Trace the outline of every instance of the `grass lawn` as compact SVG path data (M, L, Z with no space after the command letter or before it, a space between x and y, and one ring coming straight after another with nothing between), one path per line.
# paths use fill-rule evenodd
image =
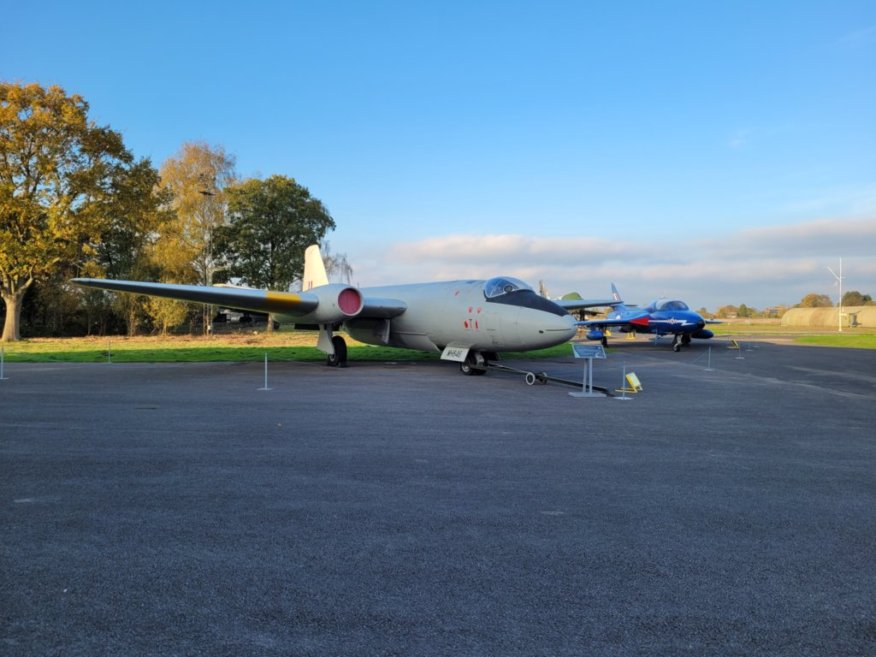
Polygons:
M804 327L781 326L780 320L736 320L714 325L708 325L707 328L715 333L716 337L741 338L788 338L799 344L804 344L834 347L876 349L876 328L847 328L841 333L834 328Z
M247 334L243 333L211 336L196 336L136 337L114 336L75 338L35 338L2 345L6 362L165 362L260 361L267 355L271 361L322 361L326 356L315 347L317 333L281 330L271 335L264 333ZM349 360L369 361L437 360L440 355L420 351L367 345L355 341L347 337ZM570 353L568 345L560 345L554 348L523 354L508 354L507 357L539 357L566 356Z
M137 337L113 336L78 338L34 338L4 345L6 360L10 362L98 362L111 360L115 362L197 362L220 361L261 361L266 353L270 360L320 361L326 356L315 348L316 334L308 332L278 331L271 335L264 333L243 333L209 336L193 336ZM430 356L414 351L372 347L350 341L350 356L360 360L401 360Z
M115 336L72 338L34 338L12 343L1 344L6 362L166 362L259 361L267 355L271 361L321 361L326 357L315 347L316 333L282 329L272 334L245 332L208 336L153 336L135 337ZM735 322L709 326L719 337L749 339L789 338L800 344L852 348L876 349L876 329L850 329L841 333L834 331L783 327L776 323L763 324ZM437 359L439 355L420 351L365 345L348 338L349 359L356 361L396 361ZM565 357L570 355L569 345L562 345L538 351L503 354L505 359ZM617 334L609 343L614 348L623 349Z

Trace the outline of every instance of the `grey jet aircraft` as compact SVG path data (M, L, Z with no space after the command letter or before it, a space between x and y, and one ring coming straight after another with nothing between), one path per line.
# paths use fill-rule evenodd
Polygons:
M296 328L318 330L317 348L325 353L329 366L345 366L347 359L346 340L335 333L343 328L354 339L367 344L404 348L440 353L443 360L457 361L463 374L483 374L500 352L540 349L564 343L576 335L577 323L568 311L615 304L615 300L584 299L553 301L538 295L529 285L513 277L500 276L485 280L464 280L359 288L350 285L329 283L318 245L306 249L302 291L297 294L224 285L212 286L180 285L108 279L76 278L73 283L82 286L196 302L247 311L272 314L275 321L294 324Z

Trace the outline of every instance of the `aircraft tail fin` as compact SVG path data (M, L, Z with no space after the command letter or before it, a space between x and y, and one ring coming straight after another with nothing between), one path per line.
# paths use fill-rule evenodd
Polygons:
M614 302L612 305L613 308L618 311L622 311L628 309L622 298L615 284L612 281L611 286L612 295L611 295Z
M612 297L617 303L622 303L622 298L615 284L612 281L611 286L612 293Z
M311 245L305 250L304 259L304 269L302 279L302 291L307 291L315 287L323 286L328 284L328 278L321 254L318 245Z

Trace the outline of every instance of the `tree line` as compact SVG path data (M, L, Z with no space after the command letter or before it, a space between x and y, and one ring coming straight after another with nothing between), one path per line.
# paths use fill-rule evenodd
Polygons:
M78 276L135 279L207 285L231 281L255 287L287 290L302 274L304 248L323 239L337 225L324 204L294 179L283 175L241 181L235 170L235 158L220 146L190 142L156 169L148 158L137 159L124 144L122 134L88 119L89 105L80 95L66 93L61 87L0 82L0 293L4 314L3 341L17 340L24 335L74 335L115 333L164 332L186 325L190 331L208 331L211 323L210 309L167 299L115 294L72 286L68 280ZM326 265L349 278L352 272L343 254L328 255Z
M828 295L815 293L809 293L802 298L800 302L792 306L775 306L761 310L743 304L737 305L726 305L719 308L713 314L703 307L698 310L701 315L708 318L780 318L790 307L797 308L808 308L831 307L835 305ZM863 294L858 291L848 291L843 294L840 306L846 307L876 305L870 294Z
M121 134L88 118L89 105L79 94L68 94L60 87L0 82L0 296L3 302L3 341L19 340L21 335L72 335L169 331L182 326L193 332L210 330L212 309L167 299L115 294L72 286L68 280L78 276L115 278L209 285L232 281L259 288L286 290L302 275L304 248L320 241L337 225L324 204L292 178L282 175L241 181L235 170L235 158L220 146L190 142L156 169L148 158L137 159L125 145ZM713 317L778 317L786 309L779 307L759 311L742 304L699 313ZM326 266L349 281L352 271L344 255L325 253ZM853 290L843 295L842 306L874 304L870 296ZM828 296L810 293L796 307L825 307L833 305Z

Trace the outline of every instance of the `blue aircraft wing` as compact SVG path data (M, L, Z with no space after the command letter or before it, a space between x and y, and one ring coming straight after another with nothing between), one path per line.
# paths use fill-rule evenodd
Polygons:
M611 304L614 306L622 306L608 313L604 318L589 320L578 322L578 326L597 328L601 328L617 326L637 326L645 328L649 325L650 318L648 312L643 309L624 307L613 285L614 296L616 300Z

